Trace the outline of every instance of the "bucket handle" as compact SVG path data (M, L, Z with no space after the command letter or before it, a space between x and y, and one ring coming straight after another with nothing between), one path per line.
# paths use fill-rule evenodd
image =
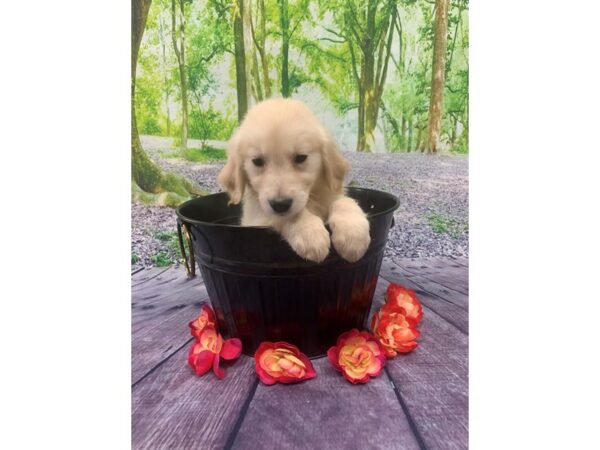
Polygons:
M178 220L177 223L177 228L180 247L181 251L184 261L187 274L189 278L195 278L195 259L193 246L190 232L187 225ZM182 228L182 224L188 246L189 252L189 263L188 261L188 257L186 253L185 246L183 241Z

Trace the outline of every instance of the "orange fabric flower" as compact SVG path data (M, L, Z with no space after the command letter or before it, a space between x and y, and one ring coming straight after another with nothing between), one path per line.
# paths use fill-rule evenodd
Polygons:
M287 384L299 382L308 379L314 378L316 373L308 357L301 353L297 346L284 342L262 342L255 353L255 366L258 377L265 385L271 385L277 382Z
M330 348L327 354L328 358L334 367L349 381L354 384L359 383L366 383L372 377L378 376L381 372L385 364L386 358L377 339L367 332L359 332L356 328L340 335L337 342L337 345Z
M216 320L215 313L209 305L203 304L199 316L194 320L189 323L190 330L192 335L197 339L199 339L202 332L206 327L214 327L216 330Z
M227 360L232 360L238 358L241 353L242 347L241 340L234 338L223 340L221 335L217 332L213 326L207 326L202 331L199 336L190 349L188 356L188 363L199 377L209 371L211 367L216 376L222 379L225 374L223 369L219 367L220 358Z
M403 286L392 283L388 287L386 293L386 303L396 305L403 308L406 312L406 317L412 319L417 323L422 319L423 313L422 306L413 290L408 289Z
M373 316L371 322L371 327L374 335L378 338L386 356L391 359L398 354L396 352L407 353L413 350L417 345L416 339L420 334L416 327L416 321L407 316L405 309L394 304L386 303Z

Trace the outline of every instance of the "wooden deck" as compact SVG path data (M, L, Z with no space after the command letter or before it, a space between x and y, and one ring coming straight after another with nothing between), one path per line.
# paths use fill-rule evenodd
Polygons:
M220 381L210 373L202 377L195 376L187 364L187 352L192 340L187 323L198 315L200 305L208 300L206 289L200 277L189 281L183 268L156 268L139 272L132 276L132 449L296 449L462 449L468 447L468 260L459 258L411 259L384 260L374 299L374 310L383 303L383 295L390 281L399 283L415 290L424 307L419 345L415 351L388 361L384 373L364 385L353 386L333 369L326 358L312 360L318 375L315 379L291 386L259 384L252 358L243 355L227 369L225 379Z

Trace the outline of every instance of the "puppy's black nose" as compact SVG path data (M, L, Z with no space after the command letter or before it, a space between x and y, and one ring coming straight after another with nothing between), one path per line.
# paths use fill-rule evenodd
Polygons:
M275 198L277 199L269 200L269 203L272 209L277 213L282 214L286 212L290 209L293 199L289 198Z

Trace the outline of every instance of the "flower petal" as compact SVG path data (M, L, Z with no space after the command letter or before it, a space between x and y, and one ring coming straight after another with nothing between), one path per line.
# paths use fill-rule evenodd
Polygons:
M337 346L333 346L328 350L327 355L327 356L329 360L336 370L341 371L341 366L340 366L338 361L339 357L338 348Z
M386 292L386 304L394 304L402 307L406 310L405 315L410 318L415 320L417 323L422 319L423 313L422 305L418 299L415 292L403 286L391 283Z
M255 369L259 378L264 384L271 385L277 382L286 384L299 382L316 376L316 372L309 359L294 345L284 342L262 342L259 346L254 356L255 362Z
M219 354L214 354L213 367L213 371L215 374L219 379L223 379L225 375L225 373L223 369L219 367L220 359Z
M242 344L239 338L231 338L224 341L220 354L221 357L226 360L231 360L235 359L239 357L242 351Z
M196 374L196 375L201 376L208 372L213 364L213 361L215 356L212 352L204 350L199 353L194 353L190 352L188 359L188 363L192 368Z
M276 384L277 380L269 375L260 365L257 360L255 364L255 369L258 376L261 382L267 385L271 385Z
M207 317L209 322L214 324L216 321L216 316L211 306L206 303L202 305L201 309L201 313L205 313Z
M415 341L411 341L409 342L403 343L399 345L396 347L396 351L403 353L407 353L412 351L413 349L417 347L418 343Z

